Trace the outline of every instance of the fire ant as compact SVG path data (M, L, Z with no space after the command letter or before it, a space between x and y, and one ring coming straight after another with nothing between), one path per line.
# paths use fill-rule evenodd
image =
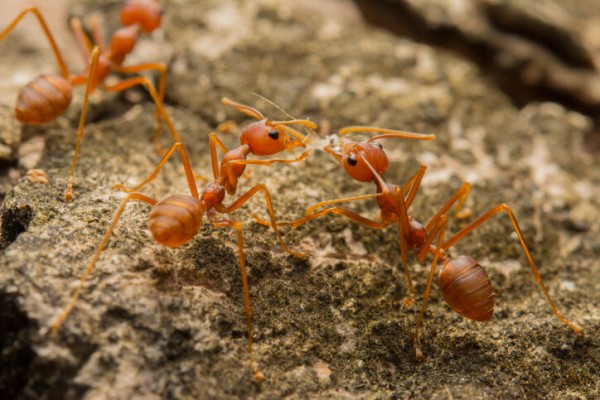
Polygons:
M402 188L386 181L383 175L388 167L388 159L382 145L375 140L390 137L408 137L400 135L390 135L382 134L360 142L344 142L342 146L330 144L323 149L336 158L351 177L360 182L375 182L376 194L320 202L308 208L303 218L288 222L278 222L278 226L290 226L295 228L313 219L330 214L340 214L360 224L376 229L384 229L391 224L397 223L400 231L399 240L402 260L409 287L409 295L404 303L406 307L413 304L413 287L406 261L407 252L412 251L421 265L429 253L433 258L420 312L413 336L413 345L416 358L420 360L425 359L418 345L419 331L430 293L438 260L443 263L439 276L439 285L444 299L453 310L466 318L477 321L488 321L493 317L494 297L492 284L484 268L473 258L467 255L449 256L447 251L464 237L497 214L506 212L523 249L536 281L540 286L555 317L577 333L583 332L582 328L569 321L559 313L542 281L512 209L505 203L495 206L446 240L447 212L454 206L459 213L470 189L470 184L465 181L424 226L408 213L427 168L423 164ZM381 221L372 220L337 206L319 210L319 208L337 203L362 200L376 198L381 214ZM360 130L382 132L371 128L353 128L339 130L339 134L343 135ZM422 135L422 140L433 140L433 135ZM265 224L265 220L255 217L259 223Z
M222 103L258 120L248 126L242 131L240 139L241 145L229 151L214 133L210 134L209 142L214 182L208 184L199 195L194 176L185 148L181 142L176 142L165 154L153 173L141 183L131 189L119 184L114 187L129 194L121 203L99 246L82 276L79 285L69 303L52 323L51 329L58 330L73 308L80 295L85 281L92 271L101 253L108 243L114 229L128 203L133 200L144 202L152 206L149 216L149 229L155 241L167 247L179 247L193 239L202 224L204 215L214 227L235 229L237 235L238 253L242 281L248 333L248 349L252 365L254 366L252 355L252 330L250 298L243 247L243 223L234 219L222 218L218 214L230 214L242 206L257 193L263 193L271 221L271 226L281 246L287 253L300 258L305 258L304 254L288 248L280 234L277 226L270 193L264 184L256 185L227 206L223 202L227 194L232 195L236 193L238 179L249 164L269 166L278 163L294 163L305 159L308 153L304 151L300 156L292 159L247 159L247 155L269 156L298 147L305 147L306 137L289 125L299 125L315 130L317 125L308 120L299 119L276 121L264 117L261 112L251 107L223 98ZM155 179L166 162L176 151L180 155L186 176L190 194L174 194L159 201L138 192ZM262 380L262 372L255 370L256 380ZM219 164L217 150L223 151L224 155Z
M81 22L77 19L71 20L71 28L75 36L78 48L87 65L87 73L73 74L69 72L54 38L50 31L42 14L35 6L27 6L0 34L0 42L10 33L27 14L32 13L37 19L54 53L60 70L60 74L43 74L36 77L20 90L15 107L16 118L26 124L42 124L53 120L62 115L72 101L72 86L86 85L81 114L78 127L76 144L64 200L73 200L73 178L83 132L89 95L98 87L109 92L119 92L140 84L146 87L156 106L155 116L156 120L153 139L158 149L158 135L160 128L160 120L164 119L175 142L181 141L169 117L164 111L163 102L165 93L167 68L162 63L152 63L127 66L122 65L126 57L134 48L140 33L149 34L160 26L163 9L156 1L128 0L120 12L120 19L123 26L113 34L108 47L104 43L103 34L99 25L95 19L90 18L90 22L94 46L83 30ZM160 71L159 92L147 78L140 76L124 80L115 84L105 85L104 81L111 72L131 74L151 70Z

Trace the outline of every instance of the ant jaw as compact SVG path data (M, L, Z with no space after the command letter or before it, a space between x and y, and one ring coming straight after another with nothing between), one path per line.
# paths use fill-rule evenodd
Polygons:
M306 143L299 141L291 139L289 139L285 144L285 150L290 150L296 147L306 148Z
M336 144L335 145L331 144L324 147L323 150L328 153L334 156L337 160L341 162L342 160L342 150L340 146Z

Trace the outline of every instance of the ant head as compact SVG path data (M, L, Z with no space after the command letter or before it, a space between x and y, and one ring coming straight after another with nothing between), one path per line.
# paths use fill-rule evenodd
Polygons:
M381 144L375 141L364 141L357 143L353 142L344 144L341 148L338 146L326 146L324 150L333 155L341 162L344 168L349 175L356 180L362 182L369 182L377 179L376 174L383 175L387 169L389 164L387 156Z
M143 32L147 34L160 27L162 15L164 11L162 6L153 0L128 0L120 12L120 19L122 24L126 26L131 25L138 24Z
M305 147L305 144L288 136L285 132L286 126L274 124L270 119L263 119L249 125L243 130L240 138L241 144L249 146L252 154L260 156L267 156L276 154L284 150L288 150L297 146Z

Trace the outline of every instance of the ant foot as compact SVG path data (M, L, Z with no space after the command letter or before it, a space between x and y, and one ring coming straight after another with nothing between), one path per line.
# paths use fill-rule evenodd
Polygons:
M415 356L417 360L417 361L422 362L426 361L425 360L425 358L423 354L419 348L419 347L415 345L414 352L415 350Z
M251 360L251 368L253 372L253 377L255 382L259 384L263 382L265 378L264 374L258 366L258 365L255 360Z
M69 203L73 201L74 197L74 195L71 187L70 186L65 190L64 195L64 200Z
M405 309L411 309L414 303L414 297L410 296L409 296L402 301L402 307Z

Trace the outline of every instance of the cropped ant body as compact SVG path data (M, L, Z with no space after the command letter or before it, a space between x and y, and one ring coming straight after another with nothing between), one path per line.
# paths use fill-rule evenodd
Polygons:
M72 19L71 25L79 50L87 66L87 70L79 74L70 74L54 38L50 32L42 13L34 6L26 7L0 34L0 42L12 31L27 14L31 13L36 17L49 42L59 67L60 74L44 74L37 76L21 89L18 95L15 107L16 118L26 124L42 124L53 120L62 115L71 103L73 95L73 86L86 85L82 109L77 134L77 139L67 187L64 198L68 201L73 199L72 182L82 137L89 96L97 87L110 92L119 92L140 84L146 87L156 106L155 118L156 122L153 138L157 144L161 120L165 120L174 141L178 143L180 139L169 117L164 111L163 104L166 85L166 65L159 63L152 63L128 66L123 66L126 56L133 51L141 33L148 34L160 27L163 10L156 1L128 0L120 12L120 19L123 26L112 35L108 46L104 44L103 34L97 21L90 17L93 41L85 35L80 19ZM147 78L139 76L127 79L112 85L105 85L104 80L113 72L129 74L153 70L161 72L158 92Z

